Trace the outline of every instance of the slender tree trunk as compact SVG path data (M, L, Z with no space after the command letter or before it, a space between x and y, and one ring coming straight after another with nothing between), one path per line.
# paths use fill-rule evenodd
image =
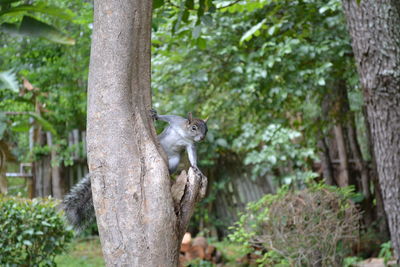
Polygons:
M52 185L52 195L53 197L58 199L62 199L63 195L63 189L60 171L60 168L57 163L57 156L56 145L53 144L53 140L52 135L50 132L46 132L47 142L48 145L51 149L51 157L50 155L51 161L51 173L52 181L51 179Z
M194 173L191 168L187 176L185 171L177 179L177 183L171 188L167 166L161 155L149 111L151 106L150 75L151 11L152 0L117 1L109 0L96 0L94 11L94 22L89 79L87 136L88 162L91 175L93 198L103 251L107 266L176 266L178 262L179 246L195 204L204 194L206 183L205 177Z
M326 184L331 185L337 185L334 173L334 168L332 163L332 159L330 153L330 149L328 143L330 138L329 134L328 137L322 130L320 133L320 139L318 142L318 146L321 152L320 153L321 164L323 175L324 180ZM325 121L329 121L331 118L328 117L331 112L331 105L332 99L331 94L326 94L323 98L321 104L322 111L321 118Z
M391 238L396 258L399 262L400 250L400 41L400 2L396 0L363 0L358 4L356 0L343 0L343 5L352 42L353 49L355 56L361 83L364 93L364 98L367 108L368 120L371 127L371 134L376 161L379 180L381 186L385 210L387 215Z
M339 173L337 182L340 187L350 186L349 185L349 163L347 155L347 151L345 142L345 138L343 129L342 125L338 123L333 127L336 141L338 149L339 163Z
M318 143L318 146L321 151L320 154L321 162L322 166L323 176L325 183L329 185L336 185L336 184L333 173L333 168L331 162L332 162L330 157L329 150L329 149L326 143L326 138L322 136Z

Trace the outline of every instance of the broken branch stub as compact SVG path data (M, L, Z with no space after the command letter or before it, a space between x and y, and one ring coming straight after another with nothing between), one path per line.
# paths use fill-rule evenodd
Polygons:
M186 171L182 171L172 186L171 191L174 202L175 212L178 218L177 222L178 224L178 230L179 240L181 240L186 231L188 225L191 217L194 211L195 204L201 200L205 195L207 187L207 177L203 175L200 171L196 171L192 168L189 168L188 174Z

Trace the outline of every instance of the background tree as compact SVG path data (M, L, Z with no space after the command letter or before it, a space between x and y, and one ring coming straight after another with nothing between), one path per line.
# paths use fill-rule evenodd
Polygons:
M400 4L396 1L360 1L344 0L343 6L347 21L349 31L352 38L352 45L355 56L367 110L368 119L370 123L373 146L373 151L376 157L377 170L382 191L385 209L391 234L391 238L396 258L400 262L400 129L400 110L399 106L400 100L400 46L399 42L400 36Z
M1 139L13 152L21 163L32 163L35 174L33 183L28 182L32 186L37 182L36 188L30 188L28 195L44 196L51 195L60 198L77 179L79 175L75 174L75 181L72 176L77 169L75 155L77 150L83 151L79 154L85 154L82 143L71 146L71 135L72 131L84 132L86 127L86 93L88 58L89 53L92 16L91 4L74 1L65 2L61 1L48 1L46 5L38 3L22 4L18 1L11 1L3 11L1 16L3 24L18 23L26 16L32 17L54 28L58 28L70 34L77 43L73 46L68 46L49 38L51 42L45 39L35 37L47 37L39 35L27 35L0 33L1 50L0 69L13 69L4 73L0 77L13 77L5 84L0 82L1 110L7 112L6 119L0 123L6 130ZM46 169L59 170L52 181L47 180L46 189L40 187L40 179L36 179L39 175L42 166ZM34 24L28 26L32 31L39 30L42 34L46 34L45 30L36 29ZM85 165L86 154L80 163ZM56 182L57 175L60 179L60 183ZM56 38L65 35L52 35Z

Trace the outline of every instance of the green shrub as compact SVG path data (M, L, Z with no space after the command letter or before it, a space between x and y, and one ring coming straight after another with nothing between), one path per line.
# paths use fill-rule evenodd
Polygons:
M0 266L55 266L54 257L64 251L67 243L71 241L73 234L71 230L67 229L61 215L56 208L57 203L51 200L42 200L36 199L32 200L16 198L10 198L0 197Z
M276 195L267 195L257 202L249 204L246 212L233 228L234 232L230 236L231 240L245 245L245 249L252 251L262 252L262 256L258 260L261 266L338 266L342 262L354 240L358 237L358 229L359 213L350 199L354 196L351 189L331 187L320 184L313 184L307 189L293 192L286 189L281 191Z
M344 258L343 263L343 267L350 267L357 266L358 263L363 260L362 258L351 256L353 257L348 257Z
M391 242L389 241L382 244L381 243L381 248L378 257L380 258L384 258L384 260L385 266L386 266L389 260L393 259L392 250Z

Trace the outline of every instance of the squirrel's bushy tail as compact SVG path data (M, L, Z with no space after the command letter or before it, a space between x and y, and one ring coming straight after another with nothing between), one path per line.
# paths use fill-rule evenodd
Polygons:
M91 183L89 175L87 175L77 184L73 187L68 195L66 195L63 201L63 208L65 212L66 217L69 223L73 226L75 230L80 231L87 227L90 223L94 221L95 217L95 213L93 205Z

